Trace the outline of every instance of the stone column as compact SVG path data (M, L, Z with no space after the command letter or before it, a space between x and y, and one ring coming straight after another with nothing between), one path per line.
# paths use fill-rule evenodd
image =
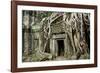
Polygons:
M55 55L55 40L53 38L53 42L52 51L54 57Z
M53 56L52 48L53 50L53 39L50 39L50 52Z
M66 58L67 48L68 50L67 46L68 48L67 42L67 38L65 38L64 41L64 55Z
M29 51L28 53L29 49L29 45L28 41L30 41L28 39L29 35L26 31L24 34L24 51L25 55L28 55Z
M29 15L26 10L25 12L24 10L23 23L25 27L23 28L25 29L24 34L24 42L23 40L24 44L24 51L25 55L28 55L29 51L29 32L28 34L29 30Z
M54 39L50 39L50 51L53 56L57 56L56 49L56 40Z
M54 43L55 47L55 56L58 56L58 44L56 39L55 41L55 45Z

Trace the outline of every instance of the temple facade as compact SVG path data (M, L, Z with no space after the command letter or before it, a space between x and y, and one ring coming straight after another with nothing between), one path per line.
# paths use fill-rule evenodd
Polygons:
M81 37L85 36L84 32L85 34L87 31L85 33L83 25L85 25L84 20L83 22L81 17L77 18L78 16L76 15L78 15L82 17L82 16L81 12L80 15L77 13L68 13L70 14L66 13L67 14L60 12L62 13L58 12L59 13L55 12L51 13L52 14L48 17L44 17L42 20L38 21L38 19L33 15L37 13L33 11L30 12L32 13L25 11L23 13L23 29L22 27L23 33L22 37L23 39L23 55L29 55L31 54L36 56L32 57L31 56L32 61L40 61L46 59L50 60L54 60L58 57L61 56L59 57L64 57L66 59L77 59L77 54L81 54L79 53L81 50L80 42ZM39 14L40 13L44 13L42 12L38 12L38 16ZM88 13L87 15L89 15ZM78 21L79 20L81 21Z

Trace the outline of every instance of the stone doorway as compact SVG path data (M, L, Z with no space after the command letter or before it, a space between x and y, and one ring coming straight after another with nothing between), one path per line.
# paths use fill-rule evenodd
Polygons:
M58 56L64 56L64 40L57 40L58 50Z

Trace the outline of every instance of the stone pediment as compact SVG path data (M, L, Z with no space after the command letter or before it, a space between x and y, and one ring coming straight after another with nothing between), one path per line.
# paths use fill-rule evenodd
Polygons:
M57 34L62 33L64 32L63 23L59 22L61 23L55 24L54 23L51 27L51 30L53 34Z

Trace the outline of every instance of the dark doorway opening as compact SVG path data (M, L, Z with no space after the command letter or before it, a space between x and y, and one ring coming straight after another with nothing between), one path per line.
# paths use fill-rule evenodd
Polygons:
M64 56L64 40L57 40L58 46L58 56Z

